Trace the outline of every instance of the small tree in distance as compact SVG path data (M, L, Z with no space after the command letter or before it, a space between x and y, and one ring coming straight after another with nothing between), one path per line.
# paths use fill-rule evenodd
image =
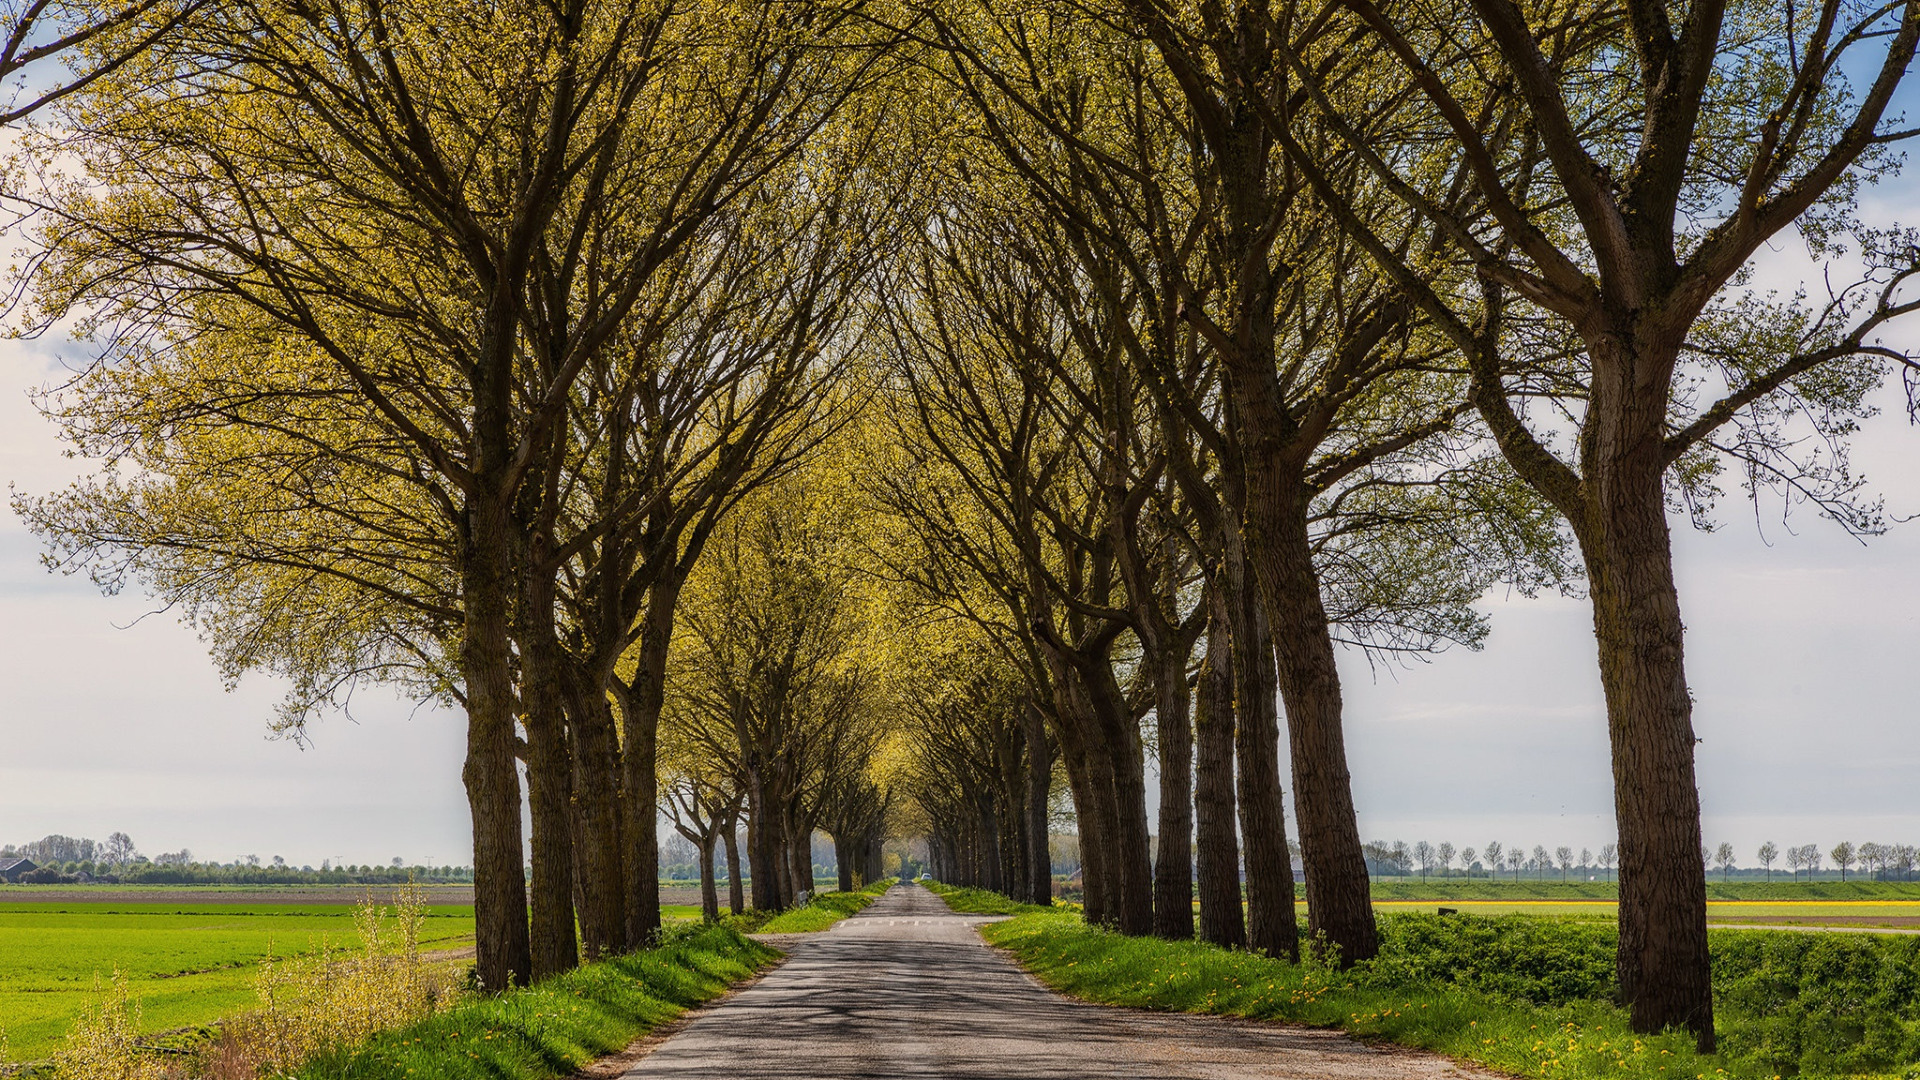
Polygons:
M1562 873L1563 881L1568 880L1573 861L1572 849L1567 846L1561 846L1556 849L1555 854Z
M1520 871L1527 860L1523 845L1513 845L1508 848L1507 855L1508 867L1512 870L1516 881L1520 879Z
M1436 847L1435 854L1443 877L1448 875L1455 853L1455 847L1449 842L1444 842Z
M1416 843L1413 849L1413 856L1418 865L1422 880L1426 879L1427 873L1433 861L1435 850L1431 843L1423 840Z
M1766 881L1771 882L1771 867L1779 856L1779 850L1775 842L1769 841L1762 844L1758 850L1757 857L1765 869L1767 876Z
M1473 847L1469 846L1462 849L1460 853L1461 865L1467 876L1471 878L1472 868L1477 853Z
M1602 846L1600 854L1600 864L1607 871L1610 881L1612 868L1617 861L1618 848L1616 843L1609 843Z
M1496 878L1504 857L1503 847L1498 841L1487 843L1483 853L1483 857L1489 870L1489 878Z
M1842 841L1833 848L1830 853L1832 859L1836 866L1840 869L1842 882L1846 880L1849 867L1856 861L1856 850L1852 842Z
M1723 874L1723 880L1727 878L1735 862L1735 853L1731 842L1721 842L1715 854L1715 861Z

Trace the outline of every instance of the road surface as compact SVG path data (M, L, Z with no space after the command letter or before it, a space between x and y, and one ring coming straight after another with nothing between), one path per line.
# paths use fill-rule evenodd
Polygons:
M633 1080L867 1080L1104 1080L1109 1077L1148 1080L1435 1080L1490 1075L1430 1055L1372 1049L1335 1033L1219 1018L1125 1010L1081 1003L1054 994L983 943L973 928L987 917L955 915L930 891L911 885L896 887L859 915L791 945L792 958L759 982L702 1015L656 1046L622 1075Z

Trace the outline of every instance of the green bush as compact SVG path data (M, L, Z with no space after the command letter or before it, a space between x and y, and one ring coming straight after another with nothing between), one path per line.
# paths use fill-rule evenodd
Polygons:
M1505 1001L1558 1006L1580 1000L1608 1000L1614 992L1617 932L1612 924L1568 921L1521 916L1484 917L1465 915L1396 914L1380 918L1381 954L1362 969L1367 980L1381 986L1452 984Z
M1724 1053L1768 1064L1784 1075L1820 1075L1892 1070L1920 1063L1920 938L1891 935L1741 931L1717 931L1711 934L1718 1024Z

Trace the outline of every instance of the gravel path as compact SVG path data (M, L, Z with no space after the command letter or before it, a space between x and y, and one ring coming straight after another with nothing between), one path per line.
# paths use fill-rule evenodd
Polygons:
M1081 1080L1123 1078L1146 1080L1423 1080L1493 1076L1431 1055L1369 1048L1337 1033L1220 1018L1126 1010L1081 1003L1054 994L981 941L973 926L990 919L952 914L936 896L919 886L898 886L857 916L790 945L791 959L762 980L688 1023L625 1072L624 1077L729 1080L912 1078L918 1080Z

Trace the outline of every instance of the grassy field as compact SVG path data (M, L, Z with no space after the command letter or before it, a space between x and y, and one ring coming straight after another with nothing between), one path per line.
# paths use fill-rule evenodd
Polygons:
M1556 900L1616 900L1617 884L1611 881L1575 881L1432 877L1424 881L1417 878L1375 879L1370 886L1375 901ZM1709 901L1920 901L1920 882L1834 881L1789 881L1784 874L1774 882L1721 880L1709 877L1707 891Z
M139 1002L144 1030L159 1031L205 1024L256 1004L257 965L262 958L301 955L324 947L358 947L351 904L162 904L127 902L65 904L20 902L0 905L0 1030L5 1032L10 1060L35 1060L59 1046L72 1019L99 996L96 987L118 969L127 979L130 995ZM440 904L429 908L421 945L429 950L455 948L472 939L472 908Z
M1798 926L1866 929L1920 929L1920 900L1786 900L1764 901L1718 900L1708 902L1708 919L1713 925ZM1385 914L1435 912L1437 907L1447 907L1466 914L1483 915L1523 914L1559 918L1614 920L1618 905L1611 900L1374 900L1375 911Z

